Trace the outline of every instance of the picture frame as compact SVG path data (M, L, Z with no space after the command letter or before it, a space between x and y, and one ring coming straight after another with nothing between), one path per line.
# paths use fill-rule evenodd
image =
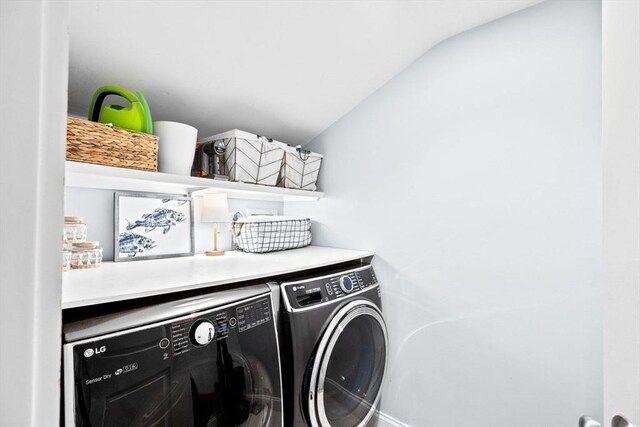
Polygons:
M164 194L160 193L114 192L114 262L132 261L189 256L193 256L195 252L194 233L194 210L192 198L186 195Z

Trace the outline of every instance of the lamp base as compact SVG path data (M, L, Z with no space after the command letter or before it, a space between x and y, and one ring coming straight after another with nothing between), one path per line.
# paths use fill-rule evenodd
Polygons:
M225 255L225 251L211 250L213 251L207 251L206 250L205 255L210 256L220 256Z

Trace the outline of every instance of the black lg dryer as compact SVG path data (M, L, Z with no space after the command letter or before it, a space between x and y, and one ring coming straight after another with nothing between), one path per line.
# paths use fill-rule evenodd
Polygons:
M136 427L278 427L283 426L279 353L270 288L262 283L187 298L175 299L147 306L107 313L101 316L81 318L65 323L64 366L65 426Z
M283 378L285 386L284 395L285 425L290 426L354 427L367 425L377 409L386 368L388 348L387 332L381 309L380 289L373 268L369 265L280 283L283 301L282 318L285 340Z

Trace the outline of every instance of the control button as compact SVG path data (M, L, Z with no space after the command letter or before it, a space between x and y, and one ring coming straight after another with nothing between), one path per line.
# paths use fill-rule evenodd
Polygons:
M348 294L349 293L353 290L353 283L351 279L347 276L342 276L340 279L340 286L343 291Z
M331 295L333 294L333 290L330 284L328 283L326 283L325 286L328 294Z
M233 317L229 320L229 324L232 328L236 326L237 322L237 319L234 317Z
M170 340L167 338L162 338L159 343L159 347L162 349L166 349L170 344Z
M210 322L206 320L202 320L195 323L191 328L190 335L191 341L194 345L201 346L207 345L208 343L212 341L215 335L215 329L214 325Z

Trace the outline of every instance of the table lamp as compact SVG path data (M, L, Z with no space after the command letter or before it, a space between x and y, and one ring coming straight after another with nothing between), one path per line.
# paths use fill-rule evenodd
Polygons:
M229 213L228 202L226 193L211 193L203 195L203 200L201 222L214 223L213 235L214 241L214 249L211 251L206 251L205 254L209 256L220 256L225 254L225 252L218 250L218 223L229 223Z

